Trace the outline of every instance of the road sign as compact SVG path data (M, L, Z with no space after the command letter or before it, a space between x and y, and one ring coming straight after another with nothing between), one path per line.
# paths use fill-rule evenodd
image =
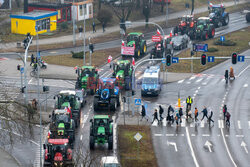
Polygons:
M207 52L208 48L208 44L193 44L193 51L200 52Z
M40 52L37 52L37 59L40 59Z
M20 70L20 71L23 75L24 71L24 67L21 67Z
M141 105L141 99L135 99L135 105Z
M142 136L138 131L134 137L138 142L141 140Z
M135 48L133 47L128 47L122 46L121 49L121 54L124 55L129 55L133 56L134 54Z
M155 42L160 42L161 40L161 36L152 36L152 41Z
M214 62L215 57L213 56L208 56L207 59L208 57L208 62Z
M166 62L166 58L162 58L162 63L165 64Z
M172 57L172 63L179 63L179 57Z
M244 62L245 56L242 56L238 55L238 62Z
M225 36L220 36L220 41L223 42L225 41Z

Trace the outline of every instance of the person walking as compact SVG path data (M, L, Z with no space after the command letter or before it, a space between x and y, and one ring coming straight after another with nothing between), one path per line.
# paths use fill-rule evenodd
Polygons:
M192 98L189 96L188 97L186 100L186 102L187 106L186 104L187 112L190 110L191 110L191 106L193 102Z
M174 116L174 111L171 105L168 107L168 109L167 118L165 119L169 122L172 122L173 125L174 122L174 118L173 114Z
M211 120L214 124L214 120L212 119L213 113L213 111L211 109L208 120L209 122L209 126L211 122Z
M105 24L106 23L102 22L103 34L105 31Z
M195 117L195 122L199 121L198 120L198 110L196 106L195 109L195 113L194 111Z
M164 110L160 104L159 107L160 120L161 122L164 118L163 119L162 115L164 111Z
M175 120L176 120L176 124L178 127L179 123L180 116L178 111L176 111Z
M203 116L201 120L201 122L204 118L205 116L208 120L207 112L208 113L207 109L204 105L204 109L202 110Z
M226 114L226 125L230 126L230 119L231 115L228 111Z
M183 112L182 108L179 108L179 115L180 123L182 123L182 120Z
M144 116L146 116L146 112L145 107L146 106L142 105L142 109L141 114L142 117L140 121L142 121L143 117L144 118L148 121L149 120L145 118L147 117Z
M34 55L32 53L31 57L31 61L30 66L34 63L35 59Z
M153 124L154 121L157 120L159 124L159 121L158 116L157 109L155 109L155 111L153 115L151 116L154 116L153 120L151 124Z
M94 20L92 24L93 32L94 34L96 32L95 25L96 27Z
M227 106L225 105L224 104L223 109L224 121L226 116L227 110Z

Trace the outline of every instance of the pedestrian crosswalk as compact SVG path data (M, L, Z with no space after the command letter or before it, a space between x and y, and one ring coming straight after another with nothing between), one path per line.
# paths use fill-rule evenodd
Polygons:
M209 127L209 125L207 121L205 120L194 122L196 121L189 122L184 118L182 118L182 122L179 121L178 126L181 127L188 127L192 128L196 127L203 128ZM237 130L249 129L250 131L250 121L242 121L238 120L236 121L230 121L230 129L239 129ZM166 121L166 118L164 118L159 124L157 120L156 120L150 125L153 127L176 127L177 125L175 121L174 122L173 124ZM215 128L223 129L226 128L224 120L218 120L216 123L216 120L213 124L212 121L210 127Z
M44 84L43 85L45 86L56 87L73 88L75 88L75 81L63 80L49 79L45 79L44 82L45 83L42 83L42 79L40 79L39 82L40 85ZM38 80L35 78L33 78L29 80L28 84L31 85L37 85L38 83L37 84Z

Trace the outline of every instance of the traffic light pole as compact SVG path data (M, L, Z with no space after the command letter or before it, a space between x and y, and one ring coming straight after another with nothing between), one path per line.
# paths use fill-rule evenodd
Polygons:
M92 61L92 52L89 48L89 64L91 67ZM91 38L89 36L89 46L90 44L90 40Z

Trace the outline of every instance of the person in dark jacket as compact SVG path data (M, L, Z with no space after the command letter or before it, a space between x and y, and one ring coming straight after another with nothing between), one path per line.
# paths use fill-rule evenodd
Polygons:
M32 53L31 57L31 61L30 66L34 63L35 59L34 55Z
M105 24L106 23L102 22L103 32L104 34L105 30Z
M160 104L159 107L160 120L161 122L164 118L163 119L162 115L164 111L164 110L161 106Z
M144 117L146 119L145 115L146 117L146 113L145 106L143 104L142 106L141 117L142 115L141 122ZM148 119L147 120L148 122Z
M227 110L227 106L225 105L224 104L223 109L224 121L226 116Z
M93 29L93 33L96 32L95 25L96 27L94 20L92 24Z
M179 108L179 115L180 123L182 123L182 120L183 112L182 108Z
M212 109L210 112L209 118L208 119L210 125L211 120L214 124L214 120L212 119L213 113Z
M201 122L204 118L205 116L208 120L207 112L208 113L207 109L204 105L204 109L202 110L203 116L201 120Z
M155 109L155 111L153 115L151 116L154 116L152 123L152 125L154 121L157 120L159 124L159 121L158 116L157 109Z

